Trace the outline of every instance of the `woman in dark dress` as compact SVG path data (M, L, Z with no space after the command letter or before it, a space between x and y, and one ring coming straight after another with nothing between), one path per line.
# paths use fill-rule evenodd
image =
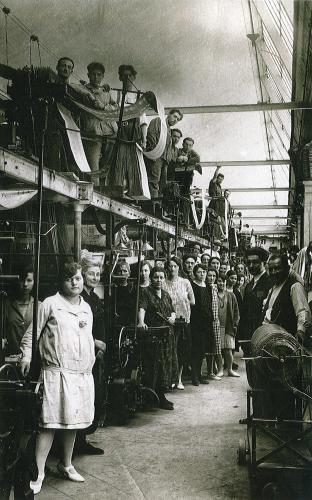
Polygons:
M191 321L192 347L192 384L197 386L201 383L210 383L201 377L201 368L202 362L206 353L211 352L213 339L212 336L212 322L213 318L212 311L212 307L211 288L206 286L207 269L201 264L196 264L193 271L194 275L194 279L191 284L193 289L196 304L191 307Z
M175 320L175 313L170 296L163 288L165 280L165 272L163 268L155 267L151 270L150 277L151 285L140 290L138 317L138 327L146 330L150 327L160 327L165 326L169 327L169 331L164 331L164 336L159 344L147 341L142 354L146 385L154 389L159 398L159 404L160 408L168 410L174 410L173 404L165 398L165 394L166 387L171 386L172 381L177 373L177 358L174 360L174 338L173 327ZM146 332L147 340L150 333Z
M240 291L237 272L234 270L230 270L227 274L227 282L226 289L231 292L233 292L236 298L238 305L239 311L240 317L242 313L243 302L243 298ZM240 326L238 323L237 334L235 337L235 351L239 353L239 336ZM234 367L237 367L236 363L233 363Z
M95 342L96 360L93 369L93 374L95 386L95 414L93 422L91 426L85 429L78 431L75 444L75 454L82 454L97 455L105 453L103 449L92 445L86 440L86 436L95 432L98 426L100 421L103 417L103 411L105 394L104 379L104 354L106 350L105 335L105 322L104 303L93 290L100 284L101 270L101 265L91 260L83 259L81 263L84 282L83 290L80 295L90 306L93 316L93 321L92 334Z
M21 340L28 327L32 323L33 317L33 310L34 300L32 296L32 292L34 284L34 272L32 266L26 266L19 274L19 278L13 292L6 301L5 306L5 337L7 342L6 355L16 355L20 354L20 346Z

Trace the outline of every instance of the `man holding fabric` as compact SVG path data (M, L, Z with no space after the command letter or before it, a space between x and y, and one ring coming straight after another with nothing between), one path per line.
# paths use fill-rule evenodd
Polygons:
M166 119L166 123L167 133L164 148L158 157L154 159L149 158L146 154L145 160L147 171L148 181L151 197L152 198L157 198L162 193L167 181L167 173L168 165L171 160L170 153L172 137L170 128L174 126L177 122L182 120L183 116L179 109L171 109ZM159 143L161 136L161 119L157 117L150 121L147 131L146 146L146 152L148 153L154 150Z
M112 156L106 181L106 186L123 186L124 192L129 196L135 199L150 199L146 169L143 157L143 149L145 145L146 126L145 113L141 113L135 117L122 121L120 129L117 135L117 139ZM125 108L133 106L137 103L140 94L140 90L133 90L135 87L134 83L137 73L132 65L121 65L118 69L119 78L126 92L124 104ZM117 92L117 102L121 107L122 99L122 91Z
M114 122L105 122L86 112L81 112L80 125L85 153L92 172L99 172L101 158L107 164L112 152L114 141L117 131L117 124ZM111 95L109 85L103 83L105 72L105 68L103 64L98 62L92 62L87 66L89 83L81 82L80 90L87 93L90 97L90 102L96 109L107 110L116 109L117 106ZM97 186L99 182L97 178L94 182Z

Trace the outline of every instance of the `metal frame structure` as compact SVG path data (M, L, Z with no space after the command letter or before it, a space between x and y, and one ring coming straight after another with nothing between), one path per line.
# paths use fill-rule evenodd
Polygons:
M72 203L75 213L75 241L74 245L75 249L75 257L79 259L81 244L81 220L82 212L89 206L105 211L111 216L108 220L107 225L114 224L113 218L133 220L138 219L146 219L145 225L168 235L168 237L174 237L176 233L175 225L148 214L139 207L131 204L131 200L127 203L115 200L94 190L92 183L75 180L73 180L73 175L69 177L43 167L43 189L54 193L61 196L63 201ZM19 181L32 186L38 186L38 165L30 160L21 157L2 148L0 150L0 172ZM192 232L179 228L179 237L203 245L207 245L207 240L198 236ZM107 235L109 238L110 230Z

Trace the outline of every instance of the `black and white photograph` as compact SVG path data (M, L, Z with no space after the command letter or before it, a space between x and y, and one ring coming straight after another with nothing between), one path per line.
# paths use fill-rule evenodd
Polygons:
M312 500L312 0L0 0L0 500L267 500Z

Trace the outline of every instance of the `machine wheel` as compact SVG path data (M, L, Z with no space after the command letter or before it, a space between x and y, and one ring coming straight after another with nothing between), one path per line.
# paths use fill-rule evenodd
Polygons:
M271 481L271 482L266 483L262 490L262 500L277 500L282 497L280 497L280 491L278 486L275 482Z
M119 358L119 362L120 366L122 369L126 367L128 363L129 359L129 342L130 342L128 334L126 327L122 327L119 334L118 350Z
M247 458L246 456L247 452L246 447L246 441L242 439L239 440L239 445L237 451L237 461L238 465L246 465L247 463Z

